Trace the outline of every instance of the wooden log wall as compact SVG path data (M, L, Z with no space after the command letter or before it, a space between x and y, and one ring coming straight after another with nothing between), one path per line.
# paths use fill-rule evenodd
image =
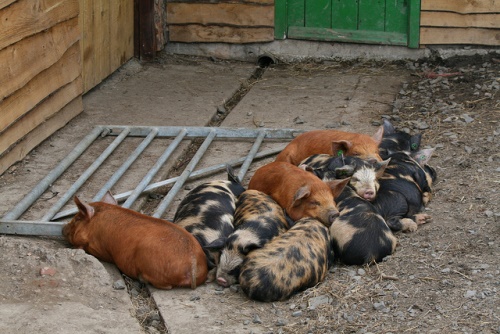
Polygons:
M169 41L176 42L217 42L241 44L245 43L266 42L274 40L274 0L239 0L235 1L221 0L200 1L196 0L169 0L167 4L167 21L169 33Z
M421 5L421 16L420 45L440 44L444 45L449 44L483 45L488 46L496 46L500 45L500 0L422 0Z
M0 0L0 174L17 161L21 160L31 150L83 110L82 98L83 88L81 70L80 32L78 26L79 0Z

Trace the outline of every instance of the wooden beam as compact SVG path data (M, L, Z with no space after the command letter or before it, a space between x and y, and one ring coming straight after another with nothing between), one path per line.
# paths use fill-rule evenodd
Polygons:
M75 18L61 23L45 31L24 39L15 44L0 50L0 83L0 101L25 85L34 77L44 70L56 63L69 48L80 39L80 34L77 25L79 21Z
M137 12L136 21L136 27L138 33L135 37L139 39L136 43L138 49L137 53L140 59L149 60L155 59L156 51L156 40L154 18L154 0L134 0Z
M446 11L464 14L475 13L500 13L500 0L484 0L480 1L462 0L421 0L421 7L423 11Z
M43 123L64 107L66 105L78 96L82 94L83 90L82 80L80 76L77 79L61 88L53 94L48 97L36 107L24 116L18 121L13 124L0 134L0 152L5 152L15 144L27 134Z
M427 45L432 44L466 44L477 45L500 46L500 30L496 29L470 28L446 28L422 27L420 32L421 38L421 44Z
M198 3L196 4L205 3L216 4L231 3L235 3L235 0L168 0L168 3ZM270 5L274 5L276 1L272 0L239 0L236 2L240 3L245 4Z
M63 56L57 63L40 73L20 89L5 99L0 104L0 133L13 123L24 115L49 95L63 86L73 81L81 74L81 65L79 44L75 43Z
M483 14L471 14L465 15L449 12L421 12L421 26L448 27L466 27L489 28L500 28L500 13L490 14L491 13Z
M79 5L77 0L41 0L37 1L35 6L32 0L19 0L3 10L0 11L0 19L2 32L0 35L0 50L27 37L49 28L59 23L78 16L79 10Z
M18 0L0 0L0 9L1 9L8 6L12 3Z
M170 41L177 42L213 42L234 43L236 44L245 43L266 42L274 40L274 29L272 28L235 27L223 26L182 25L169 25Z
M34 148L56 131L61 128L73 118L83 111L82 97L78 96L61 110L58 112L51 118L24 137L20 142L9 151L0 156L0 174L1 174L16 162L22 159Z
M128 0L126 1L111 1L110 14L109 19L112 24L110 28L110 61L111 71L114 71L134 56L134 5L133 1Z
M169 24L197 24L208 25L213 24L222 25L245 26L274 27L274 10L273 6L268 6L230 3L215 4L167 3L167 15Z

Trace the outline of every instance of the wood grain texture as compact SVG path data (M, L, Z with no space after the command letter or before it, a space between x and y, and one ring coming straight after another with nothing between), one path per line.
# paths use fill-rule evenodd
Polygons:
M24 115L49 95L65 85L73 81L81 75L80 47L76 42L63 56L57 63L40 73L21 88L0 103L0 133L13 123Z
M77 16L79 11L79 5L77 0L20 0L7 7L0 11L0 50L27 37L49 28L59 23Z
M500 0L421 0L421 7L422 11L448 11L452 12L465 14L474 13L500 13Z
M450 12L421 12L421 26L448 27L465 27L488 28L500 28L500 13L474 14L463 15Z
M479 45L500 46L500 29L468 28L444 28L422 27L420 31L421 38L420 42L425 45L434 44L462 44Z
M17 1L18 0L0 0L0 9L1 9L8 6L13 3Z
M0 155L0 174L1 174L14 163L24 158L30 151L41 143L53 133L64 126L73 118L83 111L83 104L81 96L78 96L52 117L22 138L11 150L4 152Z
M80 36L77 24L77 18L60 23L45 31L24 39L15 44L0 50L0 83L0 101L25 85L33 78L41 72L56 63L69 48L79 40Z
M203 4L198 3L194 4L182 3L168 3L167 8L168 24L196 24L209 25L213 24L222 25L272 27L274 26L274 7L268 6L245 4L228 3L214 4Z
M27 134L50 118L74 99L82 94L83 89L81 77L78 77L77 79L61 88L41 102L41 103L20 119L5 130L0 135L0 152L4 152L6 151Z
M173 25L169 27L170 33L170 41L175 42L214 42L233 43L238 44L274 41L274 28L243 28L224 26L181 25Z

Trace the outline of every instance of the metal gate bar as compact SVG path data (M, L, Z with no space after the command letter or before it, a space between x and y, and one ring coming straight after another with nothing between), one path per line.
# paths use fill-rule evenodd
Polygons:
M176 136L175 140L171 143L160 157L155 164L141 181L128 198L122 206L126 208L130 208L135 201L140 195L153 178L164 164L186 135L188 130L184 129L180 129Z
M215 165L198 170L191 173L190 178L208 175L225 169L227 165L234 167L241 165L248 157L248 156L229 161L225 163ZM165 186L175 183L179 178L179 176L156 182L149 185L144 189L144 192L150 191ZM280 147L280 148L263 151L256 154L254 158L262 158L277 154L282 151L284 147ZM76 214L79 210L75 207L70 209L60 212L53 217L54 221L55 220ZM127 198L131 195L133 191L128 191L118 194L113 194L114 198L119 202ZM100 200L104 194L104 192L100 197L96 195L95 201Z
M103 152L91 165L77 180L68 190L49 210L41 219L43 221L50 221L55 214L71 199L78 190L99 167L111 154L126 137L130 130L126 128L120 134Z
M118 200L128 198L123 206L127 207L131 206L141 193L169 184L175 183L170 191L161 202L154 215L160 218L185 182L191 177L205 175L225 168L226 164L235 165L243 164L238 177L242 180L255 156L262 157L278 153L283 148L257 153L264 139L290 140L303 131L292 129L272 129L264 128L256 129L234 128L190 127L156 127L134 126L97 126L43 179L33 188L31 192L0 219L0 234L41 235L56 236L61 235L61 230L65 222L53 222L48 220L61 218L77 212L76 208L57 213L104 161L126 137L146 137L142 142L99 191L94 197L94 201L98 201L124 174L127 170L151 142L154 138L167 137L175 137L159 159L135 189L115 196ZM40 221L17 220L83 153L99 136L119 136L113 142L84 173L49 210ZM253 146L246 157L230 161L196 171L192 171L215 138L220 139L255 139ZM205 141L180 176L152 184L149 183L184 138L206 137Z

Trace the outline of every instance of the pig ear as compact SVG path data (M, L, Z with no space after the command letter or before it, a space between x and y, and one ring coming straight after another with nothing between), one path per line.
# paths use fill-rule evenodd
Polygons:
M295 194L293 200L292 207L295 207L301 204L302 199L303 199L309 196L310 194L310 189L308 186L304 186L300 188L299 188Z
M226 169L228 177L228 181L230 181L234 183L241 184L241 182L237 176L235 175L234 170L231 165L227 164L226 165Z
M305 171L309 172L314 173L314 171L312 167L306 164L299 164L301 165L297 166Z
M384 132L384 127L382 124L378 129L377 131L372 137L379 145L382 140Z
M336 198L340 195L347 184L349 183L350 179L351 178L345 178L347 179L335 180L330 181L327 183L330 187L334 198Z
M383 121L383 135L389 135L395 133L395 129L391 122L389 120L385 119Z
M391 159L392 158L388 158L388 159L381 162L378 162L375 164L376 176L377 179L381 177L384 173Z
M209 244L203 247L205 249L211 251L217 251L222 249L225 245L227 238L223 237L220 238L213 241Z
M423 166L428 163L435 149L433 148L429 149L424 149L416 152L412 154L413 159L421 166Z
M335 174L337 179L343 179L347 177L351 177L353 175L354 171L354 166L350 165L345 165L341 167L335 169Z
M351 146L352 148L352 143L349 141L343 140L339 140L341 141L336 141L332 142L332 154L334 157L338 157L344 155L348 151Z
M117 205L118 203L111 193L112 192L108 191L106 193L101 200L101 202L108 203L108 204Z
M81 202L77 196L75 196L74 199L75 203L77 206L81 214L83 214L86 219L89 220L94 216L95 212L94 208L88 204L82 201Z

